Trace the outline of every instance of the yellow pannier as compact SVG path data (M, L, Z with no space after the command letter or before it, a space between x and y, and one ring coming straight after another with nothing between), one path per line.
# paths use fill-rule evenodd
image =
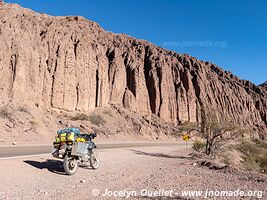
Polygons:
M83 137L77 137L76 140L76 142L86 142L86 139Z
M70 132L68 133L61 133L57 134L55 138L56 142L56 143L63 142L74 142L75 140L75 134L74 132Z

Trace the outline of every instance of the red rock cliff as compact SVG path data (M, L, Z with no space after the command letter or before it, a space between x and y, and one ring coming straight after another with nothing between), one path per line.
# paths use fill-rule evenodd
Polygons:
M248 81L240 80L229 72L225 72L214 64L201 61L188 55L182 55L163 49L145 41L136 39L123 34L119 35L104 31L98 24L80 17L55 17L36 13L13 4L0 3L0 80L1 104L11 102L16 105L35 105L45 109L55 108L65 110L78 110L86 112L97 107L111 103L120 104L129 109L145 115L153 113L165 120L176 124L182 121L197 122L201 120L201 113L204 106L214 106L222 116L234 119L239 123L266 127L267 121L267 114L266 95L261 88Z

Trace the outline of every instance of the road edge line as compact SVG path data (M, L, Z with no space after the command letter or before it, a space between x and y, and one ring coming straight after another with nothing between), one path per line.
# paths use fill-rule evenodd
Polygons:
M26 155L21 156L7 157L1 157L0 160L8 160L22 158L33 157L40 156L44 156L51 155L51 153L46 153L48 154L40 154Z

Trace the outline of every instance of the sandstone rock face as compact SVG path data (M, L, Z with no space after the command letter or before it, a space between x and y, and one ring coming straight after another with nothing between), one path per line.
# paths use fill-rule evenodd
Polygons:
M8 4L0 2L0 80L1 104L11 103L17 105L37 106L44 110L54 109L85 112L104 105L111 104L122 105L128 109L144 115L155 114L166 121L176 124L186 121L195 122L200 122L202 109L206 106L213 106L224 117L233 119L239 123L265 127L267 123L267 104L266 95L262 88L258 87L250 82L239 79L229 72L224 71L214 64L201 61L188 55L182 55L163 49L145 41L136 39L123 34L115 34L105 31L97 24L82 17L54 17L37 13L14 4Z

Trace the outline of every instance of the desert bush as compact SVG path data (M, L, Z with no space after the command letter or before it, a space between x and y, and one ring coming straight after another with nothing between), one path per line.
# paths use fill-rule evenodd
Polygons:
M263 148L267 150L267 142L261 141L263 140L256 139L252 141L255 142L255 143L258 147Z
M187 122L182 124L178 127L181 132L187 131L189 133L194 131L198 133L201 138L205 139L205 152L207 155L211 155L212 151L216 150L216 149L220 148L220 146L219 142L227 135L229 135L229 139L233 139L243 131L232 122L228 119L220 119L215 109L205 107L202 111L201 114L201 118L202 120L200 124Z
M223 163L227 165L227 166L231 165L231 157L230 159L229 155L221 155Z
M109 116L112 116L112 114L110 110L106 110L102 113Z
M226 118L225 116L221 117L219 113L213 108L209 107L205 107L202 109L201 116L201 122L198 126L194 127L193 127L200 135L200 136L206 140L205 152L207 155L211 155L212 151L216 150L216 151L220 149L223 144L224 143L221 143L227 139L236 139L240 137L243 133L247 131L247 130L242 128L230 119Z
M36 126L38 125L38 122L34 120L29 121L30 124L35 127Z
M9 112L7 107L5 106L1 108L0 109L0 116L3 118L9 118L11 113Z
M258 141L248 142L244 141L240 144L238 145L237 149L243 154L242 159L243 157L243 163L242 161L243 166L246 170L259 171L259 172L267 174L267 145L265 142L256 140Z
M197 141L194 141L193 145L193 149L197 151L201 151L204 150L204 149L206 145L206 143L200 140L195 140Z
M93 114L89 116L89 121L93 124L97 125L104 124L106 122L101 115L95 114Z
M262 173L267 174L267 151L266 153L256 159L256 161L259 165Z
M218 142L222 140L223 136L227 135L227 134L231 135L231 138L233 138L240 133L241 129L240 129L232 122L228 119L220 119L219 121L219 118L215 110L211 108L205 108L201 114L202 115L202 119L200 131L201 132L203 137L206 139L206 143L205 152L209 156L216 145L213 144L218 144Z
M88 120L89 119L87 115L83 113L77 113L76 116L72 117L71 119L75 121L80 120Z
M178 124L178 129L179 129L181 133L186 132L190 133L194 131L200 132L199 131L200 126L196 123L192 122L185 122L181 123L179 126Z

